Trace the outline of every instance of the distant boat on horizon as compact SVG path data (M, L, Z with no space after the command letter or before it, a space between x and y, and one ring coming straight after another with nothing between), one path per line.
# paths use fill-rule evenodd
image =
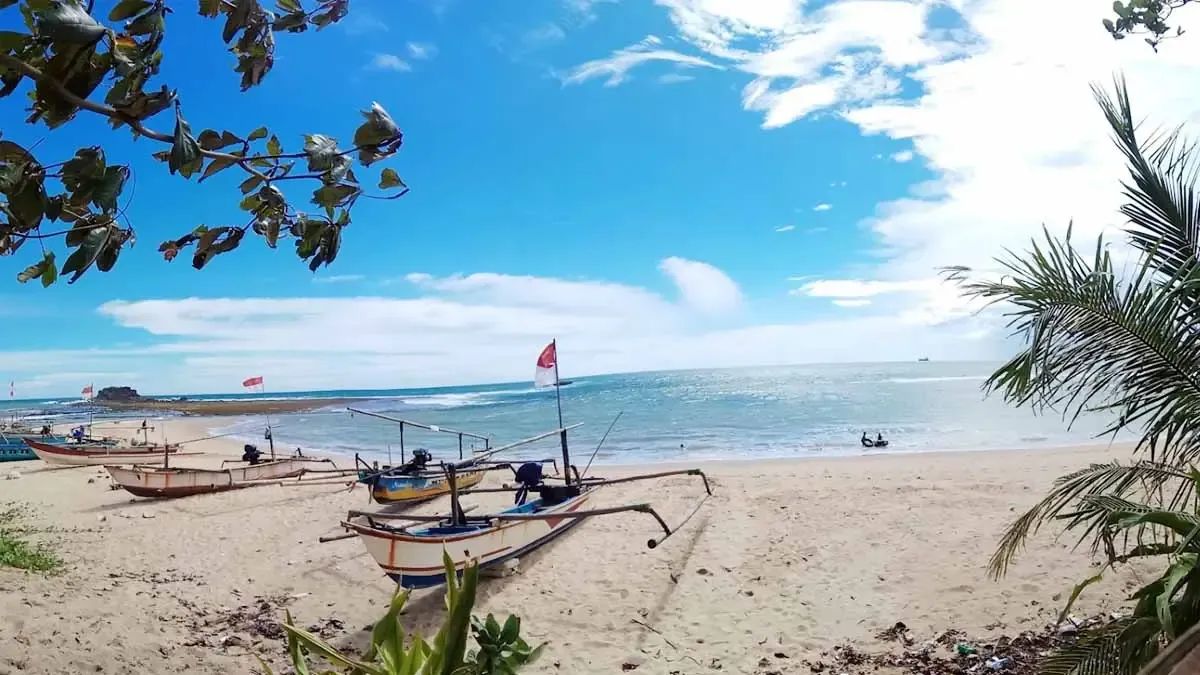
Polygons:
M569 385L573 383L573 380L562 380L554 384L556 385L553 386L561 387Z
M918 362L928 362L930 361L929 357L920 357L919 359L918 357Z

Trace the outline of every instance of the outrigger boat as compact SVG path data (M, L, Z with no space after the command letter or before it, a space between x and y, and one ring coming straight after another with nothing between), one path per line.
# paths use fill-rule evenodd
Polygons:
M179 449L178 445L161 446L157 445L135 446L124 446L95 443L72 443L57 445L26 438L26 442L39 459L54 464L73 466L116 464L155 464L164 453L176 453Z
M371 499L380 504L413 504L430 500L450 492L450 487L442 462L434 463L432 454L427 449L417 448L408 459L405 444L405 428L409 427L457 436L460 469L456 475L458 489L467 489L478 485L490 470L512 468L508 462L492 462L487 459L494 453L489 436L406 420L348 407L351 413L382 419L399 425L399 447L402 464L397 466L369 464L356 453L355 458L359 481L369 487ZM483 442L483 450L470 449L471 457L466 457L465 438ZM551 459L543 462L555 462Z
M450 489L451 507L450 515L433 516L351 510L341 525L358 536L382 570L402 587L413 589L437 586L445 582L444 555L448 555L459 573L470 560L476 560L482 569L498 565L543 546L587 518L635 511L652 516L662 530L662 535L648 540L647 547L654 549L694 517L712 492L706 476L698 468L663 472L610 480L582 477L571 463L566 432L581 425L562 426L561 398L558 397L560 428L484 453L488 455L556 435L560 438L563 467L562 476L543 477L541 463L531 461L515 471L519 486L462 490L457 481L459 471L478 464L479 458L442 465ZM679 475L700 476L707 494L685 519L673 528L647 503L590 509L583 508L602 486ZM460 506L461 495L485 492L514 492L516 505L502 512L478 516L470 515ZM552 368L557 382L556 344L552 342L539 358L537 383L542 385L542 370ZM394 521L409 521L410 525L394 526Z
M331 460L302 457L291 457L233 468L210 469L134 466L136 467L105 466L116 485L136 496L150 498L174 498L276 484L283 479L299 478L308 473L333 473L344 475L348 472L334 468L330 470L314 470L309 468L311 463L318 462L333 464Z
M347 475L354 471L338 470L331 460L306 457L297 448L296 455L276 459L273 438L268 426L267 439L270 443L270 461L260 461L261 454L255 445L246 444L240 462L246 466L225 469L224 464L238 461L226 460L220 469L171 467L169 451L160 452L162 467L104 465L116 485L114 489L121 488L137 496L149 498L174 498L276 484L285 479L299 478L308 473ZM309 469L310 463L327 463L334 467L329 470ZM182 441L179 445L204 440L211 437Z

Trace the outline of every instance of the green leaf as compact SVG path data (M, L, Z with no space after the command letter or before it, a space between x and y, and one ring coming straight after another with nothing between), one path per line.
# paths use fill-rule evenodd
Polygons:
M303 8L299 0L277 0L277 7L284 12L302 12Z
M237 162L236 158L218 158L210 161L199 181L202 182L206 179L227 168L236 164Z
M20 220L21 229L34 229L40 224L44 214L46 203L46 197L43 185L40 180L26 179L18 190L9 194L8 208L12 215Z
M334 217L333 211L335 207L343 204L345 200L356 194L361 193L360 189L352 185L344 184L336 184L332 185L325 185L314 191L312 203L324 207L330 219Z
M325 135L315 134L305 136L304 152L308 157L308 167L310 171L325 171L332 167L338 154L336 140Z
M202 132L197 139L201 147L207 150L215 150L224 148L241 142L240 138L228 131L223 131L219 134L214 130L209 129Z
M277 136L272 135L267 144L267 150L269 155L279 155L283 154L283 148Z
M126 32L135 36L148 35L162 32L165 26L164 17L162 11L151 11L141 15L129 22L126 27Z
M262 178L256 175L252 175L243 181L240 186L241 192L244 194L248 194L256 189L262 181Z
M173 143L168 163L170 174L180 173L184 178L188 178L201 168L203 161L200 145L190 133L190 129L177 106L176 113L176 124Z
M199 0L199 15L211 18L219 16L222 0Z
M251 133L247 138L248 141L255 141L267 137L269 131L267 127L260 127L251 132Z
M31 35L10 31L0 31L0 52L13 51L19 51L24 45L26 40L32 37Z
M301 10L296 12L286 13L276 19L271 26L274 31L303 32L307 29L307 14Z
M91 44L104 35L108 30L97 21L81 5L60 0L41 14L37 22L38 34L54 41L72 44Z
M379 189L388 189L398 187L405 187L405 183L401 179L396 171L391 168L385 168L381 173L379 184Z
M93 188L91 201L99 208L109 212L116 211L118 207L117 201L123 190L123 186L129 175L129 168L122 166L108 166L103 175Z
M110 12L108 17L110 21L123 21L140 13L151 6L151 3L146 0L121 0Z
M53 252L47 251L44 255L43 259L19 273L17 278L20 283L26 283L32 279L40 278L44 288L48 287L56 281L57 277L57 270L55 264L55 256Z
M232 0L233 6L228 13L222 35L223 41L227 43L231 42L239 30L246 26L251 13L257 6L257 0Z

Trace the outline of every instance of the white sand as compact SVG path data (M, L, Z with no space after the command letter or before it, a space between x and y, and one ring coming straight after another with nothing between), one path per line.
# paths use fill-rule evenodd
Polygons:
M1072 584L1090 573L1086 553L1041 535L1002 582L988 580L984 567L1002 530L1016 514L1036 501L1058 475L1093 462L1128 456L1128 447L886 456L821 460L706 463L716 493L684 529L655 551L644 544L656 532L653 520L637 514L591 519L558 541L521 561L519 575L483 582L477 611L520 614L527 639L552 643L535 673L614 673L625 663L638 663L637 673L763 672L761 658L777 673L808 673L804 660L847 640L873 649L875 632L903 620L919 638L952 627L980 636L1037 627L1052 621ZM165 501L141 500L111 489L102 468L52 469L38 461L0 465L0 473L20 472L19 480L0 480L0 502L19 501L37 505L40 525L61 529L50 537L70 562L68 570L51 578L0 569L0 673L188 672L246 674L258 667L249 650L282 664L283 643L259 638L244 626L204 625L259 596L297 596L286 604L300 624L326 626L335 644L362 646L365 627L380 616L394 588L356 539L319 545L318 536L340 532L337 523L348 509L369 507L363 487L265 487ZM650 501L672 522L686 515L703 493L699 480L675 478L605 488L596 506ZM1080 612L1117 608L1132 579L1109 579L1086 594ZM441 590L414 593L408 619L414 628L426 628L441 618ZM220 439L189 446L215 456L176 458L174 465L210 466L241 450L238 443ZM205 436L204 420L156 422L172 441ZM508 495L479 495L468 503L504 504ZM422 509L431 512L446 509L444 499Z

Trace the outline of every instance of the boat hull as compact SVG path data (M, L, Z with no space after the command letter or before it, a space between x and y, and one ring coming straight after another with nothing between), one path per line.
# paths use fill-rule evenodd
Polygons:
M424 501L449 493L449 483L445 476L420 477L383 475L371 480L371 496L374 501L381 504L388 504ZM456 483L460 491L475 486L484 479L484 471L465 472L456 476Z
M30 449L26 446L21 448L11 447L0 447L0 462L28 461L37 459L37 455Z
M115 483L135 496L150 498L174 498L232 490L266 484L271 480L295 477L305 472L306 462L290 459L283 459L278 461L222 470L179 468L161 468L155 467L135 468L105 465L106 469Z
M494 566L537 549L565 533L584 519L564 517L559 519L537 520L497 521L490 525L455 527L434 526L402 531L381 529L362 522L353 522L345 524L358 534L368 551L387 575L403 587L413 589L433 587L445 582L444 552L449 555L457 571L461 571L470 560L477 560L481 568ZM589 501L591 490L552 506L541 508L539 499L504 512L508 514L535 513L545 515L566 514L579 510Z
M71 466L135 464L149 464L161 462L164 452L163 448L155 446L144 449L128 447L114 447L99 445L82 444L78 447L53 445L27 438L24 440L37 456L48 463ZM168 454L177 452L177 447L167 450Z

